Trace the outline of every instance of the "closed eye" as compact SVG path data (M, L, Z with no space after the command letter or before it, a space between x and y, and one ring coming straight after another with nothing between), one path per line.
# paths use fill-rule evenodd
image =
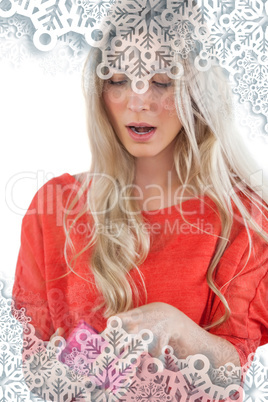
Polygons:
M123 85L127 84L128 81L126 80L115 81L111 79L109 81L108 79L108 83L112 85L122 86Z
M156 81L152 81L152 83L156 86L160 88L167 88L171 86L172 84L172 82L170 81L166 83L158 82Z

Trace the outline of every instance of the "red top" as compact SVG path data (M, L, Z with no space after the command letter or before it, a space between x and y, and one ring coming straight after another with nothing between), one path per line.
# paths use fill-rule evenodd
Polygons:
M49 181L37 192L22 222L21 246L18 259L13 294L17 308L26 307L28 315L32 316L32 323L43 340L48 340L58 327L63 327L68 334L82 318L100 332L105 328L106 321L102 315L103 310L94 311L93 307L100 304L102 298L97 291L89 265L91 249L85 252L78 258L75 268L77 275L70 273L64 258L64 248L65 236L62 220L70 191L75 189L76 193L81 187L80 183L68 173ZM177 206L168 207L157 211L142 212L151 228L152 243L149 255L140 268L143 274L147 291L147 303L156 302L166 302L176 307L198 324L202 326L214 321L224 313L223 305L207 285L206 275L209 264L214 254L221 226L216 206L210 198L206 196L183 201L183 209L186 219L207 232L206 234L184 222ZM249 242L246 229L242 223L240 215L236 213L229 243L217 268L216 284L220 287L229 304L232 313L230 318L221 327L210 329L211 333L221 336L234 344L240 355L241 363L245 363L249 353L253 352L258 346L268 342L268 246L258 235L251 231L254 251L250 257L246 268L242 269L247 259ZM78 250L89 242L90 226L85 214L75 225L72 239ZM251 209L251 214L260 219L261 215L254 205ZM78 210L86 199L82 197L74 212ZM267 221L262 218L263 227L268 231ZM141 305L146 302L141 290ZM67 225L74 219L75 215L70 216ZM137 273L133 272L134 278L138 278ZM246 202L245 196L240 198Z

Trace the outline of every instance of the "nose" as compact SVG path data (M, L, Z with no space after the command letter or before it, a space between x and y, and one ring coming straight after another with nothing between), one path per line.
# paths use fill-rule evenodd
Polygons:
M148 95L148 93L142 94L131 93L133 94L129 95L128 101L127 105L128 109L134 112L140 112L144 110L150 110L150 101Z

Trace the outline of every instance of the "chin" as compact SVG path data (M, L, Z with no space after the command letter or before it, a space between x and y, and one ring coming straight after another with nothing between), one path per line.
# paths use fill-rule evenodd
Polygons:
M124 144L124 148L128 151L128 153L132 155L133 157L138 158L154 157L158 155L164 149L157 149L153 148L154 144L150 143L138 143L136 144Z
M158 152L157 153L149 152L130 152L130 151L128 152L132 154L131 155L137 158L144 158L149 157L147 158L157 156Z

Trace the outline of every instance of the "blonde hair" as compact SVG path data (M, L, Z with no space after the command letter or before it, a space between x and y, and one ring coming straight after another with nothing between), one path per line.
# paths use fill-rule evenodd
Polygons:
M87 109L87 122L92 158L90 174L83 183L81 194L75 197L69 207L70 212L82 193L86 190L87 202L84 209L76 216L76 220L88 212L95 227L113 222L120 226L120 234L116 236L108 231L104 233L93 231L91 239L83 250L75 250L71 237L72 227L66 230L66 251L69 246L73 252L73 259L67 262L71 270L75 273L75 262L80 254L93 246L93 251L90 263L97 287L104 299L106 317L129 309L139 302L139 292L137 284L133 282L129 272L134 268L139 272L139 267L145 260L150 250L150 235L141 229L144 219L132 195L135 170L135 159L120 143L107 117L102 99L103 81L96 75L96 68L100 60L100 51L92 48L87 60L84 71L85 83L84 91ZM175 80L175 96L178 115L183 127L177 138L174 150L174 162L178 177L185 190L191 188L196 189L199 194L208 195L216 204L222 225L221 233L218 240L216 250L207 272L207 283L211 290L219 297L225 308L225 314L216 322L210 323L207 328L219 325L228 319L230 312L228 304L215 282L217 266L228 244L234 217L233 202L240 212L249 237L249 258L252 248L250 228L257 232L267 242L268 235L254 219L236 192L241 192L259 209L266 208L249 183L251 171L243 163L236 139L236 128L234 124L232 98L227 79L221 68L216 65L205 71L199 71L194 67L191 57L180 61L183 65L185 79ZM126 192L125 196L119 200L119 195L123 188ZM183 217L182 205L183 193L179 205ZM146 292L141 273L141 281Z

